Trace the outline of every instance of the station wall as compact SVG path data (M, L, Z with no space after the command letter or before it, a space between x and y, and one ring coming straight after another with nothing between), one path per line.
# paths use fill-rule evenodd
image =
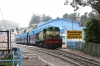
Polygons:
M58 19L53 19L46 22L44 22L38 25L36 29L33 31L37 30L37 32L41 31L44 27L45 28L52 26L56 26L60 28L61 35L63 40L63 43L65 43L66 35L66 31L69 30L79 30L83 31L84 30L82 29L86 27L83 27L80 26L81 22L71 20L62 18L56 18Z

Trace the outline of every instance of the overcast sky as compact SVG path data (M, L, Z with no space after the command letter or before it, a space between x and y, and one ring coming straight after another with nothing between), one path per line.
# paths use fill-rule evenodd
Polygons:
M62 17L63 14L67 13L69 14L75 12L72 10L74 10L71 6L65 5L64 4L65 0L0 0L0 6L4 19L5 20L9 20L20 24L20 26L25 27L27 27L30 21L33 14L34 13L39 15L44 14L51 16L52 18L61 17ZM77 11L78 13L79 11L82 15L83 13L88 11L89 13L91 10L91 8L87 7L86 8L82 8ZM0 14L0 20L2 20L2 16Z

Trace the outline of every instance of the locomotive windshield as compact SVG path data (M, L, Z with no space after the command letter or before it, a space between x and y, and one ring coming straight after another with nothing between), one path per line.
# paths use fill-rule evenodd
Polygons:
M50 38L52 36L54 38L59 38L60 36L60 29L57 27L48 27L50 28L46 29L46 34L47 38Z

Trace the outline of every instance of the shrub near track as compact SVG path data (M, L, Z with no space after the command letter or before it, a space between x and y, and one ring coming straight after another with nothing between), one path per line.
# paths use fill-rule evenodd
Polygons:
M84 28L85 34L85 39L84 37L85 43L83 51L88 54L96 56L100 56L100 20L99 19L95 19L94 18L90 19L87 23L85 30Z

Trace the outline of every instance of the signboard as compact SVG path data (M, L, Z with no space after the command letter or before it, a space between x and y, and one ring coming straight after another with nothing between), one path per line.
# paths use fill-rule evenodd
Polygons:
M67 39L82 39L82 31L74 30L71 30L67 31Z

